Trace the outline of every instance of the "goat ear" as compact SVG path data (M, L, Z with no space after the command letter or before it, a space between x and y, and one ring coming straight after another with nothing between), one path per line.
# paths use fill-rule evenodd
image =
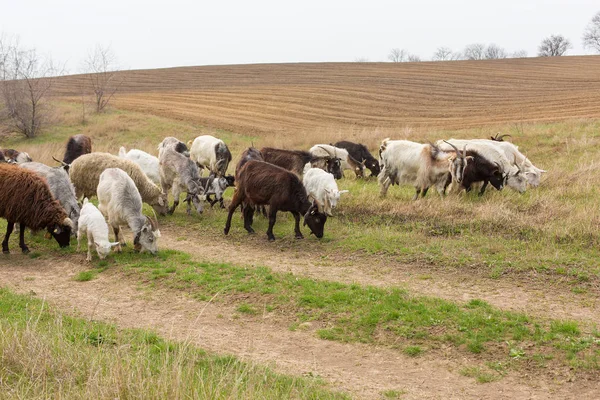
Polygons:
M141 233L141 232L142 231L138 232L134 238L134 245L139 245Z

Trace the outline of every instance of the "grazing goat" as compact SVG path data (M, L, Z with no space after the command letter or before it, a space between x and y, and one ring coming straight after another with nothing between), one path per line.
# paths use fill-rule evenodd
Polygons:
M70 164L76 159L84 154L88 154L92 152L92 143L91 138L87 136L82 134L78 134L70 137L68 141L63 159L64 164Z
M69 174L75 188L77 198L90 197L96 195L100 174L108 168L118 168L126 172L134 181L142 197L143 201L153 207L156 212L161 215L166 215L168 208L168 203L167 196L162 194L162 190L149 179L138 165L131 161L123 159L108 153L103 153L98 152L84 155L76 159L71 165L69 170Z
M0 218L7 219L7 229L2 245L2 253L9 253L8 241L16 223L20 223L19 244L22 252L26 254L30 251L24 241L25 227L35 231L42 229L47 229L62 248L69 245L73 224L60 204L53 196L45 180L34 172L8 164L0 164Z
M209 169L209 173L213 173L217 176L225 176L228 166L232 159L232 156L227 146L222 140L210 135L203 135L195 138L192 142L188 142L189 146L191 143L190 152L190 158L196 162L201 171L205 168Z
M523 172L521 166L517 163L515 163L513 157L507 158L504 152L500 147L509 143L507 142L499 142L488 140L461 140L451 139L447 141L438 141L437 144L442 150L450 150L450 144L459 148L468 145L468 149L476 152L481 156L488 160L493 165L498 165L500 170L507 178L505 184L512 189L522 193L526 192L527 186L527 178Z
M50 167L44 164L36 162L30 162L19 165L23 168L29 169L45 179L54 198L59 201L68 216L72 221L74 226L73 233L77 231L80 214L80 207L77 201L74 188L68 174L63 167Z
M328 154L323 157L315 157L308 152L293 150L295 151L265 147L259 150L265 162L278 166L294 173L299 176L303 175L305 169L313 167L321 168L333 174L336 179L340 179L342 176L341 163L340 159Z
M333 175L318 168L311 168L304 174L303 183L306 189L308 196L316 201L319 206L319 212L323 212L329 216L332 216L332 209L336 207L341 195L348 192L348 190L339 191Z
M174 137L165 137L158 147L159 154L159 158L163 149L172 149L177 152L182 154L187 157L190 157L190 153L188 148L185 143Z
M109 242L108 235L109 235L108 226L102 213L91 203L85 198L81 209L80 222L77 232L77 252L80 252L80 240L84 232L87 237L87 256L86 261L92 261L91 251L92 245L94 245L99 258L104 260L109 253L112 247L119 245L119 242Z
M187 195L184 201L187 203L187 214L191 215L191 203L193 203L196 210L200 215L203 211L204 187L200 179L198 167L191 159L176 151L174 147L168 147L168 142L160 144L159 159L159 169L162 192L165 197L168 195L168 191L172 189L174 200L173 206L169 209L168 213L172 215L179 203L181 191L185 191ZM169 138L164 140L171 140Z
M5 159L8 163L20 164L33 161L32 160L32 159L27 152L20 152L16 150L12 149L3 149L2 152Z
M118 157L129 160L135 163L139 166L149 179L157 185L161 185L160 184L159 159L152 155L141 150L135 149L131 149L127 153L125 147L120 147Z
M97 190L99 203L99 209L103 215L107 217L108 223L113 229L115 236L115 241L119 243L116 250L120 252L125 243L124 239L119 240L120 228L123 224L129 226L134 235L134 250L142 252L146 250L155 255L158 250L157 240L160 236L157 222L142 214L142 198L134 182L126 172L118 168L108 168L101 174Z
M467 145L464 146L462 152L450 142L445 142L454 149L455 155L450 158L451 166L451 175L456 182L468 192L472 189L472 184L478 182L483 182L479 195L483 195L489 182L498 190L502 190L507 179L507 173L504 173L502 167L496 162L493 163L483 156L476 150L467 150Z
M332 145L322 144L317 144L309 149L309 153L314 157L322 157L339 158L341 162L341 170L351 170L355 173L357 177L364 177L364 165L351 156L346 149L338 148Z
M430 144L422 144L405 140L396 140L384 139L380 147L381 171L378 178L381 189L381 197L385 196L390 185L411 184L417 190L413 198L415 201L421 194L423 198L431 186L435 186L440 195L444 195L447 187L451 181L450 170L450 158L455 153L440 150L437 146Z
M204 189L204 194L208 203L212 206L218 202L219 202L221 208L225 208L224 204L223 195L225 191L228 187L233 187L235 181L234 177L230 175L223 177L216 177L212 174L208 177L203 177L199 179L201 184ZM214 200L210 197L215 194L215 198Z
M334 144L335 147L347 150L349 155L369 169L371 172L371 176L378 176L381 170L378 160L372 156L365 145L348 141L340 141Z
M304 238L299 228L300 216L304 215L304 225L308 225L312 232L319 238L323 237L324 226L328 215L319 212L317 202L311 203L304 188L297 175L287 170L265 162L250 160L242 168L239 172L236 182L237 187L230 205L224 232L227 236L230 230L232 216L238 206L243 203L249 205L244 210L244 227L250 233L254 232L251 226L254 206L263 205L269 205L269 223L267 235L269 241L275 240L273 233L273 227L276 221L276 215L278 210L291 212L295 219L295 238Z

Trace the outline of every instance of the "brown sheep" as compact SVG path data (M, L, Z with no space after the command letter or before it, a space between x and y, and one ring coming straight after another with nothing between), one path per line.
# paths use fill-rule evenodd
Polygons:
M7 164L0 164L0 216L8 221L6 233L2 245L2 250L5 254L9 253L8 241L16 223L20 223L19 244L24 254L30 251L24 242L24 233L26 227L34 231L45 229L52 235L61 247L69 246L73 224L58 201L54 199L45 180L32 171Z

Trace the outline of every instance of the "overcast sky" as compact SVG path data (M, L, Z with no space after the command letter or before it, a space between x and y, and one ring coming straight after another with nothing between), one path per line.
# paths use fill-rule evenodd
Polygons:
M65 63L70 72L77 73L87 52L97 44L110 45L124 68L137 69L192 65L298 62L352 61L360 57L375 61L385 61L391 48L401 48L428 60L438 46L446 46L458 51L468 44L477 42L498 44L510 52L524 48L531 57L537 53L537 46L544 36L560 33L569 38L575 47L568 54L590 54L581 47L581 36L586 25L600 8L599 0L550 0L540 1L517 0L487 1L483 0L361 1L264 1L258 0L236 1L218 0L204 1L102 0L94 2L82 0L0 0L0 33L18 35L23 46L34 47L58 61Z

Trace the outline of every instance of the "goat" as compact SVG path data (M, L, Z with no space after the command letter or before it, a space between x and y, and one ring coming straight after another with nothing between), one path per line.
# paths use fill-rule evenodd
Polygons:
M80 207L77 201L74 187L66 170L62 167L57 167L53 168L41 163L35 162L28 162L20 165L20 167L30 170L45 178L51 192L55 199L58 200L68 216L72 221L74 226L73 233L77 231L80 214Z
M306 189L308 196L316 201L319 206L319 212L323 212L329 216L332 216L332 209L336 207L341 195L348 192L348 190L339 191L333 175L318 168L311 168L303 175L303 183Z
M118 157L129 160L137 164L151 181L157 185L161 185L160 184L159 159L152 155L141 150L135 149L131 149L127 153L125 147L120 147Z
M69 246L73 224L60 204L53 196L44 178L29 170L2 163L0 167L0 217L7 220L6 234L2 243L2 250L5 254L9 253L8 241L16 223L20 224L19 243L22 253L26 254L30 251L24 240L25 227L35 231L46 228L62 248Z
M187 142L190 147L190 158L196 162L201 171L205 168L209 169L209 173L213 173L217 176L225 176L228 166L232 159L232 156L227 146L222 140L210 135L203 135L195 138L192 142Z
M452 178L468 192L472 189L472 184L478 182L483 182L479 195L483 195L489 182L498 190L502 190L507 179L507 173L504 173L501 165L496 162L492 162L475 150L467 150L466 144L461 152L453 143L445 142L454 149L455 155L450 158L451 164L450 169Z
M440 195L444 195L447 187L451 181L450 170L450 158L454 153L440 150L437 146L430 144L422 144L405 140L396 140L384 139L380 147L381 171L378 177L378 181L381 188L381 197L385 196L390 185L410 184L414 186L416 190L413 200L417 200L420 194L423 198L431 186L435 186Z
M92 245L94 245L99 258L104 260L112 248L120 244L117 242L109 242L108 235L109 235L108 226L102 213L91 203L85 198L81 209L80 222L77 231L77 252L80 252L80 241L81 237L85 232L87 239L87 256L86 261L92 261L91 251Z
M99 203L99 210L108 220L108 224L112 226L117 244L117 251L120 252L125 244L124 238L119 239L120 227L127 224L134 234L134 250L142 252L146 250L155 255L158 250L157 240L160 236L157 222L142 214L142 198L134 182L126 172L118 168L107 168L100 176L97 190Z
M168 137L163 139L163 141L158 145L159 158L163 149L172 149L177 152L180 153L189 158L190 154L189 150L185 143L174 137Z
M271 163L294 173L299 176L303 175L304 171L311 167L315 167L323 169L333 174L336 179L340 179L342 176L341 163L340 159L328 154L322 157L316 157L305 151L277 149L275 148L264 147L260 151L265 162Z
M62 161L66 164L70 164L76 159L84 154L88 154L92 152L92 143L91 138L87 136L82 134L78 134L70 137L67 143L65 153Z
M322 144L317 144L309 149L309 153L314 157L324 157L339 158L341 162L341 171L349 169L355 173L357 177L364 177L364 165L351 156L346 149L338 148L332 145Z
M308 225L317 238L322 238L327 215L319 211L317 202L310 203L305 189L297 175L287 170L265 162L250 160L242 168L239 172L237 180L237 186L229 210L224 232L227 236L230 230L232 215L240 204L245 203L250 206L244 207L244 227L250 233L254 232L251 226L254 206L263 205L269 205L269 223L267 235L269 241L275 240L273 233L273 227L276 221L276 215L278 210L291 212L295 219L295 237L299 239L304 238L299 228L300 216L304 214L304 225Z
M100 175L106 168L118 168L126 172L134 181L142 197L143 201L153 207L156 212L161 215L166 215L168 208L168 203L167 196L162 194L162 190L149 179L138 165L131 161L123 159L108 153L95 152L81 156L72 163L69 170L69 174L75 188L77 198L90 197L96 195Z
M204 189L204 194L208 203L212 206L218 202L219 202L221 208L225 208L223 200L223 195L225 191L228 187L233 187L234 185L235 178L230 175L223 177L215 177L213 173L208 177L204 177L198 178L201 184ZM215 195L214 201L210 196Z
M33 161L27 152L21 152L14 149L3 149L2 152L6 162L16 164L20 164Z
M378 160L373 157L365 145L359 143L355 143L348 141L339 141L333 145L337 148L345 149L349 154L353 158L358 162L359 162L366 167L371 171L371 176L378 176L381 170Z
M506 186L521 193L525 192L527 188L527 178L523 172L522 167L514 162L513 157L507 158L504 152L499 146L504 146L510 142L499 142L488 140L461 140L451 139L447 141L438 141L437 145L444 150L450 150L450 145L463 148L466 144L470 150L475 151L481 156L488 160L493 165L498 165L499 170L506 175Z
M161 143L159 155L159 168L162 193L166 198L168 191L172 189L174 200L173 206L169 209L168 213L173 214L180 201L180 195L183 190L188 194L184 200L187 204L187 214L191 215L191 203L193 203L196 210L200 215L203 211L202 200L204 200L204 187L200 181L199 171L197 166L191 159L176 151L175 148L166 145L171 139L167 137L167 143Z
M237 164L235 170L235 177L237 178L240 170L248 161L252 160L261 161L265 161L262 155L261 151L260 151L254 147L249 147L241 154L240 159Z

